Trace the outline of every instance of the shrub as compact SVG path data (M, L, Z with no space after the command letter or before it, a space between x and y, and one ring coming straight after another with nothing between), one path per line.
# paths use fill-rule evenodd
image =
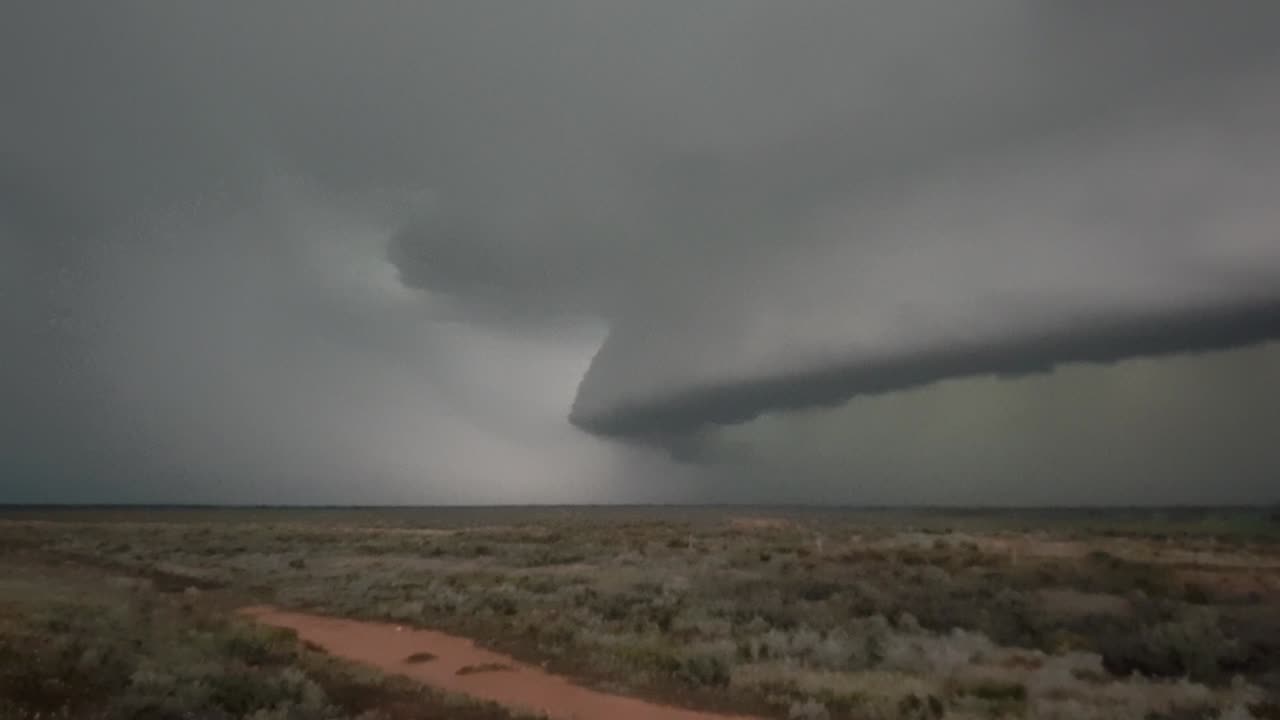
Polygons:
M1003 682L992 680L985 680L967 688L967 693L984 700L999 702L1024 702L1027 698L1027 691L1025 686L1020 683L1012 682Z
M788 710L788 720L830 720L830 714L827 708L824 704L812 699L809 699L802 702L799 701L792 703Z
M482 664L469 665L463 666L454 673L461 676L475 674L497 672L507 672L515 670L512 666L506 664L496 663L480 663Z
M924 698L914 694L910 694L903 697L898 704L898 716L904 720L934 720L945 716L945 706L942 700L936 696L931 694Z
M688 656L681 661L676 677L693 686L701 686L724 687L729 684L731 667L728 662L718 655L706 654L699 653Z
M811 602L819 602L827 600L838 592L840 588L838 584L826 581L810 581L799 584L797 593L801 599Z
M1135 671L1158 677L1172 677L1187 676L1197 680L1217 680L1224 676L1223 665L1233 665L1240 653L1239 643L1224 632L1220 626L1217 614L1211 607L1183 606L1170 619L1143 627L1136 633L1108 638L1103 641L1102 653L1105 667L1114 674L1125 675Z
M504 616L512 616L517 614L519 610L518 602L508 594L500 592L494 592L482 596L480 607L488 610L497 615Z
M527 575L518 577L516 583L519 588L529 593L539 595L543 595L555 593L560 589L562 582L551 576L539 575Z
M616 650L617 655L630 673L635 674L651 673L663 677L669 677L677 675L684 666L684 662L667 646L653 643L640 643L636 644L624 644Z
M227 655L249 665L287 664L296 659L297 654L293 632L244 623L234 623L222 636L222 651Z

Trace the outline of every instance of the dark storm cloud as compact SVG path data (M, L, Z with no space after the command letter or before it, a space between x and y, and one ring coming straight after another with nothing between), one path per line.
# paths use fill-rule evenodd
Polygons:
M1279 345L1271 345L1202 355L1135 359L1111 365L1072 365L1048 375L1017 381L985 377L951 380L910 391L865 397L838 407L768 415L746 423L703 431L698 449L702 461L731 466L742 481L744 499L793 499L858 504L1030 505L1165 504L1246 504L1280 499L1273 470L1280 465L1280 448L1263 428L1280 424L1280 405L1269 390L1280 380Z
M625 406L574 418L584 429L607 435L665 438L679 437L710 424L732 424L751 420L765 412L840 405L852 397L906 389L949 378L988 374L1012 377L1048 372L1058 365L1069 363L1110 363L1131 357L1228 349L1280 338L1280 300L1254 304L1191 310L1163 316L1145 316L1129 322L1118 322L1110 318L1097 319L1078 329L1064 328L1053 334L966 346L958 343L930 354L893 356L891 360L873 363L841 365L718 385L704 385L644 404Z
M517 339L456 323L430 294L405 291L385 257L387 242L397 226L429 204L433 187L487 140L475 122L464 122L473 68L455 72L475 37L465 12L387 6L371 12L343 3L224 6L129 3L16 4L0 25L0 85L5 95L0 125L0 268L5 306L0 312L4 340L0 453L5 499L326 502L479 502L604 499L616 491L618 453L576 436L563 417L599 333L588 327ZM479 132L470 140L444 135L465 125ZM511 45L518 44L520 21L509 15Z
M638 96L666 97L681 115L578 140L608 167L583 170L593 184L554 186L559 177L514 180L513 200L447 207L409 224L393 243L392 256L406 282L468 297L518 323L540 314L585 313L605 317L612 331L578 393L572 420L584 429L611 435L669 435L718 423L966 374L1040 372L1061 363L1235 346L1275 336L1277 257L1271 238L1271 202L1257 193L1275 181L1276 65L1271 35L1280 13L1261 4L1214 7L1180 3L1105 11L1074 6L969 6L953 14L939 8L823 7L796 14L762 7L734 14L738 24L709 26L708 42L684 47L676 34L664 38L668 64L683 71L659 78L623 45L612 58L632 70ZM898 259L910 253L952 256L951 244L992 267L941 269ZM963 316L953 304L975 302L1022 308L1026 322ZM1043 274L1064 258L1075 274L1034 288L1034 279L1000 277L999 266ZM846 327L844 313L876 326L895 321L908 337L859 339L866 329ZM848 284L873 283L880 292L852 292L826 277L815 291L811 277L834 260ZM581 170L591 163L542 159L536 166ZM893 228L916 213L930 213L932 222ZM1212 246L1238 244L1237 257L1216 257ZM521 193L537 198L536 212L520 212ZM844 214L845 230L816 227ZM979 224L1000 212L1020 221ZM861 267L889 266L874 280ZM937 333L939 317L960 325Z
M1005 109L968 98L937 98L914 109L925 117L959 124L924 132L865 137L851 123L842 137L824 133L814 144L827 158L791 142L752 157L749 150L719 163L694 163L669 177L700 232L732 240L747 253L725 252L668 288L657 282L662 300L616 320L580 389L571 419L582 428L606 435L669 438L711 424L740 422L769 411L838 404L852 397L973 374L1022 375L1073 362L1110 362L1128 357L1231 348L1280 335L1280 249L1273 230L1278 217L1268 190L1280 177L1275 128L1280 126L1280 68L1255 31L1276 25L1272 11L1232 5L1243 13L1206 14L1180 5L1109 28L1091 22L1044 27L1026 56L1002 46L1003 61L1034 61L1042 89L1012 93L1018 102ZM762 228L778 249L753 263L750 237ZM884 141L898 162L874 163ZM988 120L964 132L968 112ZM895 143L914 139L926 152Z
M813 237L807 256L780 254L750 274L736 269L738 287L716 282L726 275L691 285L696 294L680 297L666 323L645 315L616 322L580 388L573 420L588 429L605 434L667 435L707 424L744 421L766 411L840 403L855 395L895 390L950 377L984 373L1012 375L1046 371L1069 362L1108 362L1134 356L1223 349L1273 339L1280 330L1280 246L1273 231L1279 216L1268 189L1280 175L1273 128L1280 127L1280 101L1265 74L1237 77L1198 100L1165 102L1116 122L939 170L893 197L851 203L789 236Z
M673 498L697 496L687 474L640 450L596 442L564 421L607 434L658 436L696 456L702 427L967 373L1036 371L1065 362L1224 346L1275 336L1278 67L1274 50L1280 10L1273 2L1125 4L878 2L781 4L759 0L706 3L121 2L12 2L0 18L0 391L0 462L36 496L161 498L199 490L199 499L458 500Z

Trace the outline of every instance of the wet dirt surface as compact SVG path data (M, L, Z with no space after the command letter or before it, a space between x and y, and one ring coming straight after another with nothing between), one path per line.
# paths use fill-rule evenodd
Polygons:
M540 713L559 720L753 720L745 716L734 716L676 708L578 686L564 678L479 647L469 639L440 632L390 624L352 620L282 610L261 606L242 609L240 613L263 624L294 630L302 641L311 643L334 656L371 666L386 672L402 675L439 689L495 702L521 712ZM423 653L435 656L423 662Z

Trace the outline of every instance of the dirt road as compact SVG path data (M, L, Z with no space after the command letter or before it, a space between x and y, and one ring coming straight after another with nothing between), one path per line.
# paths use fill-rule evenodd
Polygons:
M440 689L498 703L519 711L539 713L558 720L758 720L750 718L687 710L589 689L504 655L477 647L471 640L449 634L394 625L284 611L266 606L242 609L241 613L267 625L295 630L300 639L311 642L333 655L378 668L386 672L403 675Z

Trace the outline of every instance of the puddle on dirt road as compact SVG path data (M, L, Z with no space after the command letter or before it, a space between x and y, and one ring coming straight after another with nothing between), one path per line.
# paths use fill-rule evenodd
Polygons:
M524 664L504 655L477 647L472 640L440 632L387 624L284 611L269 607L244 608L241 613L263 624L294 630L302 641L313 643L332 655L372 666L389 673L399 674L440 689L498 703L518 711L540 713L559 720L754 720L744 716L732 716L677 708L584 688L535 666Z

